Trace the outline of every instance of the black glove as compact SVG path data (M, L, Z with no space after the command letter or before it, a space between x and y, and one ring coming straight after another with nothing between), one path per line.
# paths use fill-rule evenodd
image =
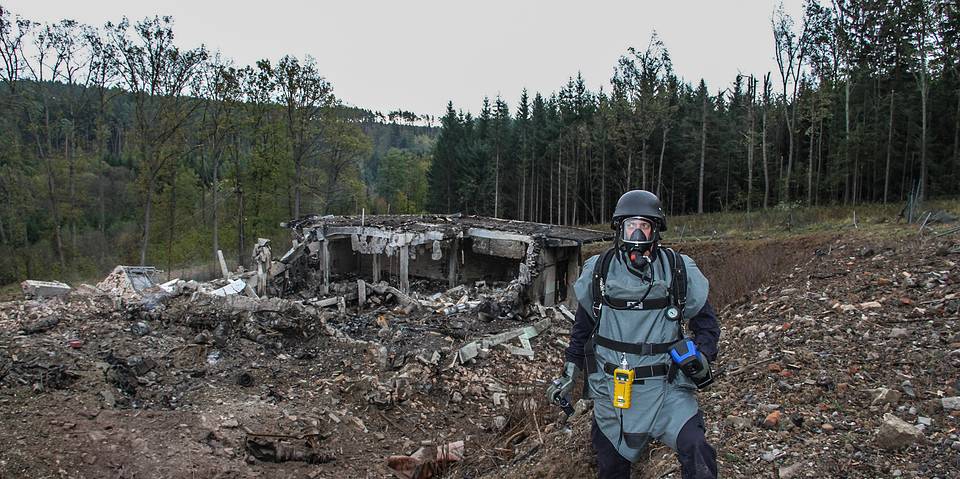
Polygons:
M546 391L546 395L549 402L563 406L562 402L568 402L570 394L574 386L575 380L580 371L579 367L574 362L565 362L561 376L551 382Z
M704 354L700 352L693 339L685 338L678 341L671 346L670 353L671 358L677 367L701 389L711 384L713 380L712 373L709 362Z

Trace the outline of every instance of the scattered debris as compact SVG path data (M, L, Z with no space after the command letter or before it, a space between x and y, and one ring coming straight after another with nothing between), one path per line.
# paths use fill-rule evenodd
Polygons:
M96 285L97 289L109 293L113 296L126 300L131 300L139 298L142 294L150 288L156 285L156 279L159 273L156 268L147 266L125 266L121 265L116 267L105 279Z
M229 272L230 279L153 281L137 291L123 268L104 289L80 286L58 298L0 303L0 407L8 420L0 438L7 445L0 474L29 470L52 477L68 462L67 475L109 476L122 466L124 474L148 476L160 465L172 476L214 475L324 477L383 476L388 450L416 454L392 456L402 478L439 473L467 477L592 477L589 440L592 402L572 398L577 412L568 419L542 396L545 384L561 367L573 309L560 290L569 278L558 274L553 306L543 306L530 291L547 271L542 263L526 264L527 250L485 240L475 250L470 233L460 238L457 282L451 286L447 271L452 238L432 240L417 248L408 243L408 289L399 281L399 257L386 255L391 239L357 233L361 250L383 240L377 281L373 277L373 254L361 253L337 229L336 219L326 218L327 226L305 236L287 263L270 260L262 295L259 272ZM852 477L889 476L897 470L920 477L951 477L951 458L960 447L960 387L953 372L960 366L960 337L953 328L960 309L957 242L877 242L841 238L799 242L782 250L810 250L768 284L751 286L749 297L718 307L723 331L715 386L699 393L709 440L718 446L723 477L831 475L844 470ZM643 477L678 475L675 457L654 442ZM730 258L725 245L717 254L692 253L712 281ZM512 273L475 278L479 260L509 263ZM445 456L437 445L459 437L474 453ZM327 283L321 267L326 242L331 262ZM443 278L419 274L427 266L439 266ZM884 427L886 412L911 428L892 422ZM59 463L37 451L56 450ZM908 331L906 337L890 337L895 327ZM230 295L212 294L233 284ZM432 438L435 442L414 443L413 437ZM424 233L412 222L406 233ZM552 239L533 243L549 249ZM889 442L896 455L880 446Z
M224 296L238 294L245 291L247 286L246 282L242 279L238 279L232 281L224 287L216 289L209 293L216 296Z
M312 446L312 441L305 441L301 443L293 443L280 439L253 436L246 439L245 446L247 451L257 460L267 462L276 462L297 461L312 464L321 464L330 462L335 459L331 454L315 450Z
M387 465L394 474L403 479L426 479L443 476L450 464L464 460L464 441L457 441L439 447L430 445L422 447L408 456L396 455L387 458Z

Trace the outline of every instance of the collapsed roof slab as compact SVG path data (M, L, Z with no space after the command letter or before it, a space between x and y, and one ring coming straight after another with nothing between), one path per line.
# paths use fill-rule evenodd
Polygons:
M306 258L322 271L324 293L329 285L331 271L338 274L339 265L356 264L357 274L369 264L374 282L378 281L383 267L391 271L395 263L399 274L399 290L409 292L409 275L436 279L448 278L450 286L474 276L502 279L505 274L528 286L538 281L572 280L569 275L541 274L541 270L553 268L558 249L564 249L563 257L575 256L578 260L580 245L611 238L608 233L581 228L473 216L451 215L386 215L382 216L309 216L284 224L294 232L293 246L272 270L276 275ZM561 287L536 285L537 301L553 305L553 298L538 297L569 289L566 284ZM349 254L372 256L371 261L346 261ZM469 256L472 260L468 268L465 262ZM349 252L345 248L344 241L349 241ZM330 254L336 255L338 260L334 261Z

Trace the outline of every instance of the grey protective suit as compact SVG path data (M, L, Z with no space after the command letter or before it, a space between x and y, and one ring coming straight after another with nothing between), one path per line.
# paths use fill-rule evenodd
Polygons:
M600 430L624 458L635 463L649 440L655 439L677 450L677 437L684 424L698 412L698 403L695 394L696 388L692 381L679 372L671 383L666 376L649 377L632 384L631 405L629 409L614 408L612 401L614 384L612 376L604 371L604 365L610 364L620 367L624 354L628 368L661 364L668 365L671 361L668 354L639 355L619 352L596 344L596 371L587 377L589 398L594 399L594 416ZM666 318L666 309L646 310L617 310L603 304L597 335L616 341L628 343L667 343L679 339L679 322ZM641 278L630 272L617 255L610 263L605 284L605 295L613 298L638 300L646 293L646 300L668 297L672 277L666 252L660 248L657 259L644 271L646 278ZM706 302L709 290L709 282L690 257L683 255L687 279L686 303L682 315L683 324L699 312ZM587 259L574 287L578 301L594 320L592 285L594 269L599 263L600 255Z

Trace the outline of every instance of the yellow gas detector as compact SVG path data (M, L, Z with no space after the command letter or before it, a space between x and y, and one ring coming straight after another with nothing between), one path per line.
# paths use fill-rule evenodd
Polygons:
M624 409L629 409L631 404L631 393L632 385L634 381L635 373L634 369L625 369L619 368L613 371L614 385L614 390L613 403L614 407Z

